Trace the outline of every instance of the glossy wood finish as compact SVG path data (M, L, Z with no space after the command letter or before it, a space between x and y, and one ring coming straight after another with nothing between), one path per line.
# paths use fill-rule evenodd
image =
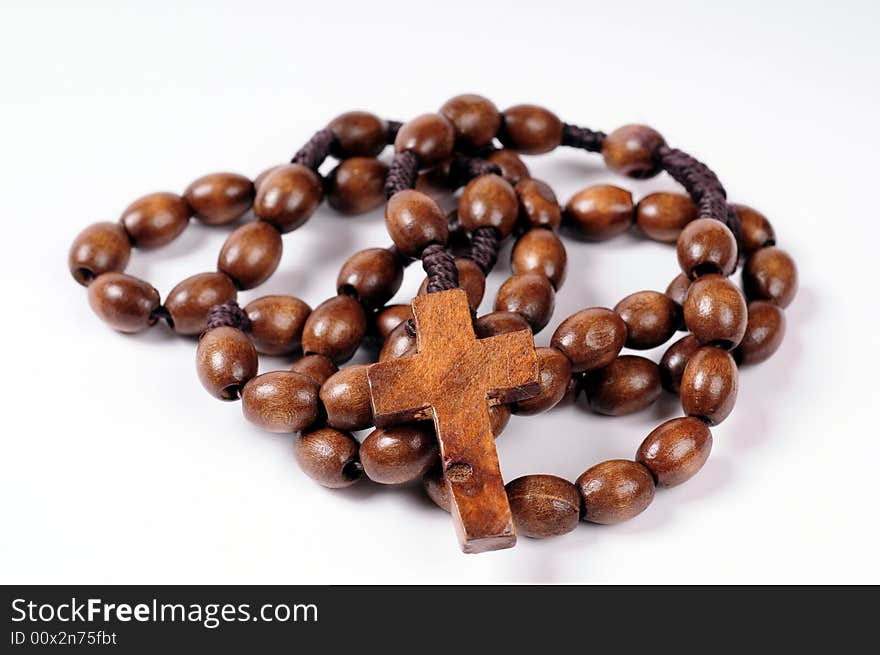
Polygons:
M512 402L529 397L539 390L538 363L531 334L524 330L479 340L474 336L466 293L459 288L416 297L412 302L418 337L418 355L372 364L368 373L376 425L382 427L405 421L432 419L440 446L443 467L451 488L453 515L462 548L466 553L509 547L515 544L515 534L494 446L494 439L487 403Z
M655 291L640 291L627 296L618 303L614 309L622 318L627 327L626 347L638 350L650 349L663 344L674 335L681 321L681 308L666 295Z
M562 211L556 196L551 187L542 181L534 179L527 178L516 181L515 190L519 202L520 212L520 218L523 223L532 227L542 227L557 231L562 223Z
M348 433L329 428L322 428L302 434L295 444L295 457L300 467L305 474L323 486L333 488L343 488L352 485L362 477L362 468L358 458L359 445L356 439Z
M499 311L486 314L478 318L475 322L474 328L477 337L482 339L511 332L530 329L528 322L519 314L512 312Z
M738 391L738 369L731 354L721 349L709 346L704 346L691 356L683 374L680 391L682 406L686 415L698 417L713 426L720 423L733 411Z
M526 104L509 107L503 113L502 127L499 133L500 140L507 147L522 153L532 155L544 153L551 151L561 144L562 136L562 122L554 113L542 107Z
M233 302L237 296L236 288L228 276L220 272L195 274L182 281L170 291L163 305L170 316L169 323L176 333L186 335L196 335L205 330L208 312L214 305Z
M482 271L479 267L472 259L459 257L455 259L456 268L458 272L459 288L463 289L467 294L470 307L475 310L480 304L484 295L486 279ZM429 282L429 278L425 277L418 290L418 295L423 295L427 294L427 287Z
M283 247L281 236L275 227L262 221L253 221L239 227L228 237L219 254L217 264L218 270L229 276L239 290L250 289L260 285L274 273L281 259Z
M212 396L226 401L237 400L240 396L243 386L257 373L258 355L252 343L246 334L237 328L229 327L217 327L205 332L199 340L196 356L196 367L198 376L203 386Z
M656 130L644 125L631 124L619 128L608 134L604 141L602 151L605 162L609 169L633 178L642 179L651 177L660 172L661 168L655 155L656 150L665 143L664 138Z
M689 331L703 344L716 346L727 349L734 349L743 338L747 324L747 307L745 299L739 288L723 276L714 274L701 276L691 284L683 308L685 322Z
M768 300L784 308L790 304L796 295L798 287L798 273L794 261L786 251L776 247L767 247L754 252L746 261L743 271L743 284L747 297L751 300Z
M543 228L533 228L522 235L517 241L512 251L511 258L511 266L514 274L537 273L543 275L549 279L556 291L561 287L565 279L567 271L567 256L565 248L561 240L550 230Z
M659 396L662 390L658 365L643 356L624 355L616 358L607 366L589 373L584 379L583 386L589 407L597 413L610 416L622 416L640 411L651 405Z
M141 331L154 324L156 320L154 313L160 305L159 293L147 282L123 273L109 272L97 276L88 287L88 300L94 312L113 329L126 333L133 333Z
M465 230L472 231L480 227L492 226L497 228L503 239L512 232L517 220L519 205L516 194L512 186L502 176L491 174L477 176L466 185L458 201L458 217Z
M688 334L671 345L664 353L659 363L661 382L664 389L675 394L679 394L681 381L686 365L695 352L701 348L702 344L692 335Z
M302 340L302 347L305 354L322 354L330 358L337 364L345 362L354 355L366 332L366 318L363 307L355 299L345 295L339 295L323 302L311 312L305 323Z
M286 164L278 164L265 169L258 174L254 179L254 183L255 191L259 189L262 184L269 175Z
M363 111L351 111L342 114L333 119L328 126L333 133L334 140L331 146L331 154L340 159L357 156L374 157L380 153L388 143L388 131L386 122L374 114Z
M374 320L376 331L380 339L384 340L387 339L391 332L403 322L412 318L411 308L409 304L394 304L386 307L380 310L376 315Z
M572 531L577 527L580 518L581 508L580 494L577 487L568 481L553 475L527 475L514 480L505 485L511 509L518 534L533 538L543 538L562 535Z
M754 209L745 205L734 204L733 207L737 213L740 223L740 246L743 253L747 256L759 249L776 245L775 231L766 216Z
M320 386L335 373L338 369L334 362L329 358L323 355L317 354L306 355L294 362L290 369L291 371L302 374L314 380Z
M132 245L138 248L149 249L160 247L169 243L178 237L188 225L191 209L183 198L176 194L165 192L158 192L143 196L132 203L124 210L120 218L120 223L128 234Z
M414 336L410 336L405 323L401 323L391 332L384 342L380 351L378 361L382 362L396 359L416 353L417 341Z
M731 274L736 266L738 253L736 239L728 227L719 221L708 218L700 218L689 223L682 231L677 241L677 258L682 271L690 278L716 273L727 276Z
M422 480L423 488L430 499L439 507L447 512L451 512L451 504L449 488L441 466L438 462L430 471L423 476Z
M89 226L77 235L70 249L68 257L68 267L75 280L84 286L88 286L98 275L111 272L123 273L129 261L131 248L127 234L120 224L109 222L99 222Z
M487 157L487 159L501 168L502 176L506 179L515 184L522 180L530 177L530 172L528 168L521 158L513 150L507 149L502 149L491 152Z
M254 203L254 214L262 220L274 226L281 234L293 231L305 223L312 215L319 205L323 197L322 185L318 176L308 168L299 164L286 164L277 167L263 179L258 187Z
M540 389L537 395L511 404L512 412L520 415L536 415L551 409L561 401L568 388L572 373L571 363L565 355L555 348L543 347L536 349L539 366Z
M389 248L369 248L357 252L348 258L341 268L336 282L338 293L351 295L368 307L377 307L382 305L393 297L400 287L403 279L403 266L399 256Z
M658 192L650 194L639 201L636 210L636 222L641 231L648 237L654 240L667 243L675 243L684 227L698 217L698 209L687 194L664 192Z
M624 346L627 336L626 325L618 314L609 309L596 307L579 311L566 318L558 327L551 338L551 346L558 349L566 355L572 363L572 368L575 373L595 370L611 364Z
M491 143L497 134L501 124L501 115L496 106L488 99L482 96L474 94L462 94L449 99L440 109L440 113L448 119L454 127L456 138L456 145L465 150L473 150L483 148Z
M320 388L320 398L326 411L328 425L341 430L361 430L373 426L372 411L366 365L355 365L343 368L326 380Z
M242 392L242 408L245 418L262 429L277 433L289 433L300 432L312 426L319 417L318 384L312 378L296 372L279 370L266 373L253 378L245 386Z
M665 292L667 296L680 306L683 306L692 280L687 276L681 273L673 279L667 287ZM681 317L682 321L678 329L684 329L683 314Z
M448 238L448 223L445 215L435 201L423 193L412 190L404 190L397 193L388 200L385 211L385 224L390 237L399 250L407 256L418 258L424 248L432 243L445 244Z
M342 213L352 215L368 212L380 206L385 202L384 185L388 172L388 166L383 162L373 157L354 157L344 160L330 173L326 184L328 205Z
M419 116L403 124L397 134L394 144L396 152L413 151L418 157L420 168L427 168L437 164L451 156L455 141L455 133L452 123L439 113L427 113Z
M540 332L547 324L552 316L555 304L555 293L552 285L546 277L540 274L528 273L512 275L499 289L494 306L494 311L507 311L519 314L528 322L534 333Z
M616 459L602 462L585 471L576 481L583 502L583 520L600 524L615 524L634 518L648 507L654 498L655 484L650 472L642 464L629 460Z
M243 308L251 323L249 335L259 353L270 355L282 355L295 352L300 349L304 324L312 309L305 302L293 296L283 295L269 295L255 299Z
M373 481L383 484L400 484L419 479L436 464L439 453L439 449L431 423L424 422L412 423L377 429L370 433L361 444L360 455L365 474Z
M498 404L491 405L488 409L492 434L497 439L509 423L512 412L509 404Z
M745 364L756 364L764 361L774 354L781 344L785 333L786 322L783 310L771 301L753 301L748 304L748 320L746 330L742 340L734 352L734 357L737 362Z
M603 241L628 231L634 221L634 210L632 196L629 191L612 185L597 185L583 189L572 196L566 205L565 214L566 224L575 236L590 241Z
M255 195L255 184L243 175L227 172L220 172L203 176L191 183L184 192L184 198L198 221L208 225L222 225L230 223L243 216L252 206Z
M710 455L712 444L712 436L710 430L703 421L692 417L682 417L666 421L653 430L640 445L636 455L636 461L646 467L651 473L658 486L669 487L681 484L693 477L703 466Z

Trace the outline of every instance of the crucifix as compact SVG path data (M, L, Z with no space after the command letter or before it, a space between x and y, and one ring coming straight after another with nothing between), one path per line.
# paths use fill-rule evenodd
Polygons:
M533 396L539 389L539 371L532 333L527 329L478 340L475 336L466 293L459 288L415 297L411 303L417 334L417 354L374 364L367 370L375 422L380 427L412 420L433 420L440 449L442 467L449 488L451 511L462 550L467 554L512 547L517 539L495 449L488 408L492 404L512 402Z

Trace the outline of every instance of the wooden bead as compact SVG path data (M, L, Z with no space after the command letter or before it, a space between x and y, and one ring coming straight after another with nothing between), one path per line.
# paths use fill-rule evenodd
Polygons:
M709 456L712 445L712 436L710 430L701 420L691 417L683 417L666 421L653 430L640 445L636 455L636 460L650 471L659 487L669 487L681 484L693 477L703 467Z
M366 365L356 365L344 368L340 370L325 381L320 390L320 398L326 410L328 426L344 430L360 430L373 426L373 419Z
M628 295L613 308L622 318L627 327L627 337L626 346L633 349L642 350L654 348L668 341L676 331L680 322L681 308L667 296L655 291L641 291Z
M313 425L319 416L318 385L315 380L305 375L295 372L279 370L260 375L247 382L242 392L242 407L245 418L255 425L265 430L276 433L287 433L300 432Z
M404 190L397 193L388 200L385 211L386 228L394 243L401 252L408 256L417 258L425 247L431 244L445 244L448 238L448 223L445 215L435 201L425 194L412 190Z
M237 295L236 287L228 276L219 272L195 274L182 281L171 290L163 304L170 317L169 324L178 334L189 335L196 335L205 330L208 312L214 305L235 302Z
M286 295L269 295L255 299L243 308L251 323L250 337L259 353L270 355L282 355L295 352L300 349L303 330L305 322L311 311L310 306L298 298Z
M78 234L69 250L68 263L69 269L75 280L84 286L88 286L96 276L110 272L124 272L130 257L131 247L127 233L119 224L108 222L99 222L88 227Z
M675 243L684 227L698 217L698 209L691 199L685 194L665 192L657 192L644 197L638 204L636 210L636 220L639 227L646 236L654 240L667 243Z
M316 354L304 355L291 366L290 370L303 375L312 379L320 386L335 373L338 369L331 359L324 355Z
M189 221L191 210L186 201L180 195L164 192L159 192L146 195L136 200L127 207L122 214L120 221L128 235L132 245L144 249L156 248L170 243L184 231Z
M686 335L670 346L664 353L659 364L662 387L671 393L678 394L680 390L681 381L686 365L695 352L703 346L693 335Z
M561 401L567 390L572 374L572 368L570 360L560 351L554 348L540 347L535 349L538 357L540 376L540 390L536 396L515 403L512 407L513 412L519 415L535 415L551 409Z
M745 205L736 204L732 205L738 215L740 223L740 246L744 254L749 255L759 249L776 245L776 239L775 232L770 222L763 214L752 208Z
M421 423L405 424L383 429L376 429L368 435L361 445L360 455L365 474L373 481L383 484L401 484L417 479L426 473L436 463L439 451L433 429L430 423Z
M220 252L217 265L218 269L230 277L238 289L243 290L254 288L268 279L276 270L281 258L283 247L281 237L277 229L271 225L262 221L254 221L240 226L229 235Z
M88 287L88 298L93 311L113 329L126 333L133 333L141 331L154 324L157 320L154 314L160 304L159 294L150 284L132 276L115 272L107 272L96 277Z
M303 434L297 441L295 447L295 457L300 467L305 474L323 486L331 488L344 488L353 484L362 477L362 469L359 462L359 444L352 435L330 428L322 428Z
M726 349L733 349L740 343L746 330L748 314L746 302L741 291L725 277L713 274L700 277L691 284L683 308L685 322L689 331L703 344L716 346Z
M600 241L609 239L627 231L633 223L634 213L632 196L629 191L612 185L596 185L584 189L576 193L567 203L565 213L567 223L573 230L576 236L592 241Z
M387 123L374 114L363 111L350 111L342 114L333 119L328 126L335 137L331 146L331 154L340 159L356 156L374 157L380 153L388 143L388 132Z
M515 190L519 203L521 217L530 227L543 227L555 231L560 227L562 220L562 213L556 196L550 186L540 180L532 179L521 179L516 183Z
M304 354L324 354L338 364L346 361L352 357L360 344L366 331L366 319L363 307L353 298L343 295L339 295L323 302L311 312L305 323L302 340Z
M453 150L455 139L455 132L452 124L446 117L436 113L427 113L419 116L405 123L398 132L394 143L396 152L413 151L418 157L420 168L428 168L450 157Z
M655 484L650 472L641 464L628 460L617 459L602 462L585 471L576 481L583 503L583 518L587 521L600 524L613 524L623 522L636 516L646 509L653 499L655 491Z
M272 166L264 170L254 178L254 182L255 191L259 189L265 179L272 173L278 169L286 165L287 164L281 164Z
M518 534L533 538L543 538L565 534L575 529L580 519L581 505L580 494L577 487L568 481L553 475L528 475L513 480L505 486L514 520Z
M751 300L768 300L784 308L788 306L795 297L798 286L798 277L796 265L790 255L782 249L775 247L767 247L754 252L746 261L743 271L743 284L747 297Z
M245 384L257 373L258 363L258 355L252 343L246 334L237 328L229 327L216 327L205 332L199 340L196 357L196 365L198 376L204 388L213 396L222 400L237 400Z
M376 314L375 321L376 330L379 336L383 341L387 339L391 332L403 322L413 317L410 304L395 304L384 308Z
M427 495L435 504L446 512L450 512L450 497L448 485L441 467L438 462L422 479L423 487Z
M583 374L572 374L572 375L566 386L566 389L563 397L556 406L560 408L572 406L577 403L581 390L581 378Z
M532 330L536 334L546 326L552 316L555 304L555 292L550 282L545 276L531 273L525 274L516 274L507 279L498 292L494 307L495 311L507 311L519 314L527 321Z
M458 203L458 218L466 230L472 231L480 227L492 226L497 228L503 239L512 232L517 220L519 205L513 187L500 176L492 174L477 176L466 185Z
M732 411L736 400L738 388L738 369L731 354L721 349L709 346L704 346L692 355L686 366L682 378L680 391L682 406L686 415L698 417L713 426L721 423Z
M470 307L475 310L480 306L485 290L485 276L480 268L472 259L466 258L456 258L455 262L459 280L459 287L465 290ZM423 281L419 288L418 295L426 295L429 278L426 277Z
M650 360L640 356L624 355L616 358L606 367L591 372L584 378L584 389L589 407L597 413L612 416L620 416L640 411L651 405L659 396L662 390L658 365Z
M251 208L255 195L255 185L247 177L235 173L221 172L203 176L191 183L184 193L184 198L198 220L209 225L221 225L230 223L241 217Z
M281 233L288 233L303 225L312 215L322 200L323 194L321 182L317 175L310 169L300 164L286 164L276 168L262 180L257 190L254 206L254 214L262 220L272 225Z
M482 148L490 144L498 132L501 122L501 115L496 106L489 100L482 96L474 94L464 94L453 97L440 108L440 113L452 123L455 131L457 144L467 150L473 150Z
M331 173L327 180L328 196L328 204L337 211L346 214L361 214L372 210L380 206L385 202L384 185L389 166L379 160L371 157L352 157L341 162Z
M558 326L551 339L551 346L563 352L572 363L573 372L582 372L595 370L607 366L613 362L623 347L627 337L626 325L618 314L609 309L596 307L581 310L568 317Z
M488 313L478 318L475 323L475 333L478 338L487 338L501 334L523 330L530 329L528 322L519 314L511 312L502 311Z
M661 168L655 155L657 149L665 143L664 138L656 130L644 125L626 125L615 130L605 138L602 149L603 158L608 168L616 172L638 179L650 178L660 172Z
M746 330L742 340L734 353L736 361L746 364L753 364L763 362L775 353L781 344L785 333L785 318L783 310L771 301L751 301L748 305L748 320Z
M522 180L530 177L529 170L523 161L513 150L505 149L492 151L487 157L487 159L501 168L501 173L504 178L515 184Z
M543 275L549 279L555 290L560 288L565 279L567 266L567 256L565 248L562 242L552 231L542 228L534 228L521 235L511 253L511 264L514 274L531 273L537 273Z
M399 256L388 248L369 248L355 253L344 262L337 278L337 291L341 294L351 295L368 307L379 307L396 294L403 280L403 266Z
M719 221L708 218L700 218L689 223L682 231L677 241L677 258L682 271L691 278L709 274L731 275L736 265L738 254L736 239L728 227Z
M497 438L503 431L506 427L512 414L511 407L507 404L496 404L490 406L488 410L490 421L490 426L494 437Z
M389 335L384 342L379 355L380 362L396 359L415 353L417 345L416 337L410 336L405 322L398 325Z
M534 155L548 152L559 146L562 140L563 125L559 118L552 112L542 107L534 105L523 104L510 107L503 112L502 128L499 134L499 138L505 146L522 153Z
M680 273L672 280L666 289L665 294L678 305L683 306L692 281L690 278L682 273Z

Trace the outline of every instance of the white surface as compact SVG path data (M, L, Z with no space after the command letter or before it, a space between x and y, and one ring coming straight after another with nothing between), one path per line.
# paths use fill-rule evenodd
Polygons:
M877 134L877 3L745 2L708 11L698 2L589 3L573 1L536 3L398 2L29 3L6 4L0 13L3 215L3 419L0 469L0 582L231 583L492 582L879 582L877 470L878 295ZM359 106L397 119L436 109L448 96L469 91L484 93L502 107L519 102L545 103L566 120L606 130L634 120L657 126L671 143L702 157L720 174L732 199L760 208L773 220L781 244L797 258L802 280L783 347L770 362L743 372L736 413L715 431L715 448L705 469L687 485L660 493L643 516L614 528L582 525L567 537L541 542L523 539L514 550L470 557L458 553L448 516L423 499L419 488L392 489L362 484L341 493L319 488L296 469L290 437L262 433L245 422L237 405L216 402L202 390L193 371L194 344L158 329L134 338L115 334L99 322L65 268L73 235L92 221L115 219L128 202L146 191L181 190L196 176L224 168L252 175L282 160L336 113ZM572 478L602 458L631 457L646 432L678 409L670 398L642 414L610 421L576 409L512 421L498 445L506 479L530 472L549 472ZM672 249L626 237L598 245L568 243L571 270L551 324L536 340L544 346L563 317L584 306L611 305L628 292L663 287L678 271ZM304 229L286 236L283 264L267 285L242 295L245 300L270 292L294 293L314 305L332 293L338 266L356 248L388 244L380 212L345 220L323 206ZM163 294L186 275L211 269L226 232L193 225L178 242L153 254L134 253L129 272L147 277ZM675 186L665 177L637 184L608 175L597 156L566 149L528 161L535 176L549 180L563 202L582 186L609 180L643 193ZM505 259L488 283L486 311L507 268ZM411 269L399 298L411 296L422 276ZM281 359L263 361L261 371L283 366Z

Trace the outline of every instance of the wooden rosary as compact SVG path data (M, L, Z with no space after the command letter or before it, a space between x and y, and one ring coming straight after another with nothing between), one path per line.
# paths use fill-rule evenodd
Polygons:
M699 472L713 445L710 429L731 414L737 394L739 365L764 361L778 349L785 331L784 309L797 293L797 268L788 253L776 247L774 229L762 214L746 206L729 204L717 175L690 155L668 146L658 131L632 124L607 134L564 123L544 107L520 104L502 112L480 95L462 95L402 125L361 111L340 115L305 144L289 163L271 168L252 180L234 173L216 173L195 180L182 195L155 192L133 202L117 223L96 223L78 234L69 255L70 272L87 289L92 309L115 330L135 333L163 320L179 335L200 335L196 360L199 379L212 396L241 401L245 418L268 431L297 434L295 453L302 470L325 487L346 487L365 477L386 485L421 480L433 502L452 513L462 550L476 552L512 547L517 533L538 538L570 533L580 520L609 525L637 516L652 502L656 487L679 485ZM664 390L679 394L685 416L663 422L646 437L633 460L614 459L590 467L573 483L552 475L526 475L504 486L494 445L512 413L531 416L584 396L592 411L619 416L647 408ZM642 291L627 296L613 308L589 307L566 318L552 335L550 347L535 347L533 336L548 324L566 274L566 254L559 228L578 238L599 242L632 229L634 223L647 238L675 244L681 271L664 292ZM387 200L384 221L394 246L361 250L345 261L337 280L337 295L312 308L294 296L270 294L239 308L236 292L258 286L273 274L282 254L282 234L295 230L312 215L325 195L333 208L351 214L372 210ZM194 275L174 287L163 302L152 285L124 273L132 247L150 249L167 244L181 233L192 216L208 225L233 224L251 211L255 219L236 227L219 254L217 271ZM688 193L652 193L635 204L629 191L607 184L579 190L562 209L549 185L532 177L517 153L542 154L563 145L601 153L609 169L637 179L667 171ZM515 233L511 277L500 287L492 313L475 316L502 241ZM400 288L405 266L420 258L427 277L410 305L386 305ZM258 355L302 354L291 368L257 375ZM690 333L669 346L659 364L640 356L619 354L624 347L640 351L664 344L680 329ZM378 363L340 368L364 341L376 347ZM446 217L434 198L463 186L456 211ZM341 161L324 180L317 170L330 155ZM743 258L743 292L728 279ZM376 158L392 142L396 151L390 166ZM351 432L376 427L360 444Z

